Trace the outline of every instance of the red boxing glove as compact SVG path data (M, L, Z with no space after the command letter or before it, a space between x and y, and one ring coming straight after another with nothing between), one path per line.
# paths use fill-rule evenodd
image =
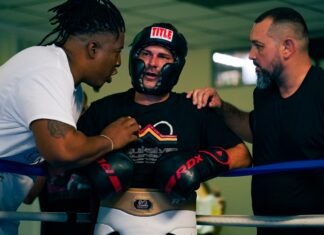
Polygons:
M133 160L127 155L121 152L116 151L116 152L111 153L100 159L80 169L81 174L86 176L98 194L100 199L104 199L112 194L124 191L130 186L133 175L133 171L134 165Z
M156 164L156 179L159 186L165 192L178 195L186 198L196 190L199 188L201 182L203 182L219 175L229 170L229 159L228 155L224 149L219 147L214 147L209 150L202 150L195 154L184 152L172 152L162 156Z

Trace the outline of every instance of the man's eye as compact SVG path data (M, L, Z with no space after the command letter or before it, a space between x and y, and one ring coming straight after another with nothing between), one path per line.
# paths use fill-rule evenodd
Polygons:
M255 45L257 49L261 49L265 46L258 44Z
M159 58L167 60L171 60L172 58L170 56L166 55L159 55Z

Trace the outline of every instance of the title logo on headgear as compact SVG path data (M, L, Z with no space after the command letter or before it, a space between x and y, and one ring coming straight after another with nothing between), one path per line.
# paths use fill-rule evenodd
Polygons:
M150 38L156 38L166 40L171 42L173 37L173 31L169 29L160 27L152 27L151 30Z

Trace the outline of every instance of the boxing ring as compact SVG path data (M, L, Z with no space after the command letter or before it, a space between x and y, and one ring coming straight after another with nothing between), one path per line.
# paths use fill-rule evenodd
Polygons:
M227 226L254 227L324 227L324 215L308 215L286 216L256 216L234 215L212 216L201 215L197 215L197 225ZM2 211L0 214L0 220L8 220L31 221L61 222L72 223L91 223L91 215L87 213L59 212L14 212Z
M254 227L324 227L324 215L307 215L285 216L261 216L239 215L223 215L217 216L197 215L197 225L227 226ZM232 170L221 176L223 177L231 177L264 174L271 174L296 171L307 171L311 170L324 169L324 160L310 160L306 161L296 161L272 164L248 168L244 168ZM93 222L91 214L87 213L65 212L22 212L0 211L0 221L7 220L32 221L60 222L73 223L88 223ZM29 175L46 175L45 170L40 166L34 166L26 165L4 161L0 160L0 171L24 174Z

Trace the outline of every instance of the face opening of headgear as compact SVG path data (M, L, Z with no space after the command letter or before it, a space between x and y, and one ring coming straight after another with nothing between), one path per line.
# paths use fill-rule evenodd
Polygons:
M131 45L132 47L130 51L129 62L129 72L134 89L138 92L153 95L163 95L169 93L177 83L180 75L185 63L185 59L188 50L187 46L187 42L183 35L172 25L168 23L157 23L144 28L143 30L136 35ZM150 45L157 45L168 49L174 57L174 62L165 64L160 71L160 76L159 80L154 88L145 88L143 82L143 74L145 67L144 61L138 58L141 50Z

